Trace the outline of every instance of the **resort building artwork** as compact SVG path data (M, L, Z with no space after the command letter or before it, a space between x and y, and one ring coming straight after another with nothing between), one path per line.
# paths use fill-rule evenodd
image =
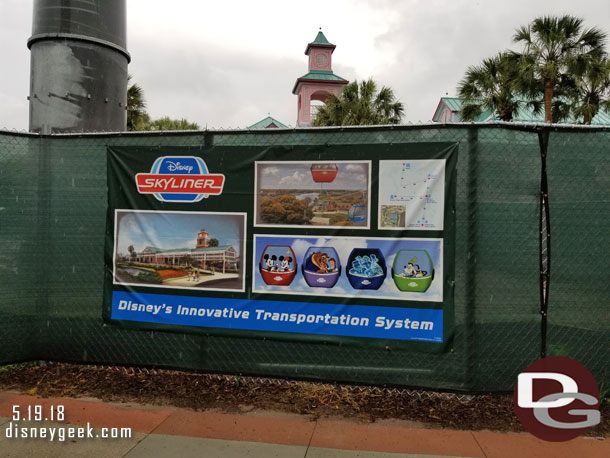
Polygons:
M203 228L197 235L195 248L161 249L156 247L148 246L141 252L136 254L134 261L140 263L159 264L173 266L187 265L197 261L202 269L209 269L213 268L217 269L223 273L228 270L233 271L237 270L237 265L239 256L234 247L230 245L210 246L210 236Z

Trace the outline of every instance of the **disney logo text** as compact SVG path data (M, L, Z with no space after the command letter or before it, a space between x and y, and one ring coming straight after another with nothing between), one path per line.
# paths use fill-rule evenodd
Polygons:
M183 165L182 166L180 162L176 162L168 161L166 162L168 170L172 172L180 170L186 170L188 174L189 173L193 170L193 166L187 165Z

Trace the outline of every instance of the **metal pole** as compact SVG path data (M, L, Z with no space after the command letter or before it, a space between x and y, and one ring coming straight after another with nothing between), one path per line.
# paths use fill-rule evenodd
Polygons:
M541 162L540 201L539 247L540 255L540 303L541 325L541 341L540 354L541 358L546 357L547 350L548 305L550 282L551 254L551 247L550 214L548 196L548 184L546 164L548 145L550 132L548 128L541 127L538 133L540 150Z

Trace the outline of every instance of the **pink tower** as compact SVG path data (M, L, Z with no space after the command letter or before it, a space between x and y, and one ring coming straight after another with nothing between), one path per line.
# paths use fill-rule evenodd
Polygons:
M336 46L330 43L320 29L314 41L308 44L304 53L309 57L309 72L296 80L292 93L298 95L298 107L297 126L308 126L312 124L311 113L311 101L316 100L324 102L330 95L339 95L343 86L350 82L334 74L332 70L332 54Z
M209 235L205 229L203 229L198 233L197 237L197 241L196 248L208 248L209 246L209 242L210 238Z

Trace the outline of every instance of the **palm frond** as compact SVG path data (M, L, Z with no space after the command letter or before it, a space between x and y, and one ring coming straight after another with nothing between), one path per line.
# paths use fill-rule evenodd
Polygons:
M596 27L585 29L583 25L583 19L569 15L561 16L546 16L535 18L529 25L520 27L515 31L514 41L523 45L523 51L518 59L516 83L516 87L527 99L537 99L542 95L547 98L545 120L558 120L565 119L567 110L568 100L572 100L578 85L578 78L583 76L591 62L604 56L604 44L607 34Z
M345 85L339 97L331 96L326 99L324 105L318 111L313 121L313 126L340 126L363 125L396 124L401 122L404 112L404 105L395 99L394 93L390 87L383 87L377 92L377 85L374 80L368 79L360 82L356 81Z
M470 103L472 104L467 104L462 106L460 113L460 120L467 122L472 121L476 121L482 113L483 109L481 104L474 104Z

